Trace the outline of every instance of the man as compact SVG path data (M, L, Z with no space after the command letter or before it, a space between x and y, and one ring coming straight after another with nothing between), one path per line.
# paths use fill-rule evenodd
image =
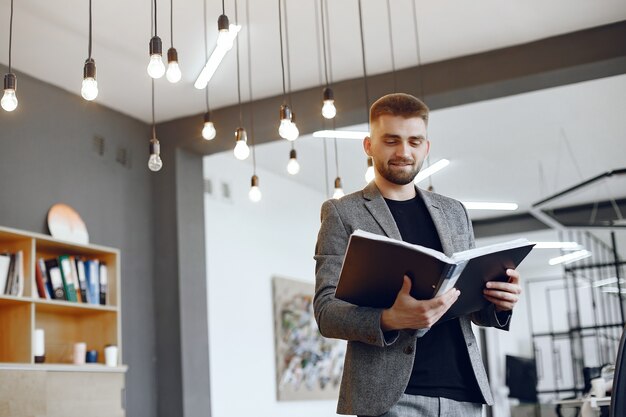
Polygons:
M510 316L521 291L518 272L508 269L509 282L488 282L484 295L490 302L488 307L469 316L437 323L439 319L458 298L459 292L455 288L431 300L416 300L409 295L411 280L406 276L392 308L380 309L353 305L338 299L334 295L350 233L359 229L443 251L447 255L474 247L472 226L464 206L458 201L416 188L413 181L429 152L430 142L427 137L428 109L419 99L406 94L391 94L378 99L370 109L371 136L364 139L364 150L374 161L375 179L362 190L339 199L326 201L322 207L322 222L316 247L316 292L314 302L315 316L322 336L348 340L337 413L367 416L481 416L482 404L494 402L470 322L508 330Z

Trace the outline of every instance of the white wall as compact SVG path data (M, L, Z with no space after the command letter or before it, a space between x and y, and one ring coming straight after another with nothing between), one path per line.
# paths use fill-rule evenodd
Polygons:
M238 161L230 153L206 157L204 165L204 177L212 180L213 196L205 194L206 237L209 317L209 339L211 374L211 400L213 417L240 417L244 416L265 417L314 417L335 416L336 400L277 402L276 398L274 336L271 280L273 276L292 278L314 283L314 248L319 227L320 208L325 197L318 192L266 171L258 170L263 198L259 203L249 202L248 193L252 168L250 164ZM222 197L221 183L227 183L231 191L231 201Z

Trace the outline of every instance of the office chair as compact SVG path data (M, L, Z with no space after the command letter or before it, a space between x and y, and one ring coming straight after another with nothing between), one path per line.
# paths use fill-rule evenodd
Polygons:
M626 416L626 337L626 327L625 327L622 334L615 363L615 369L613 381L612 390L610 409L610 417L622 417Z

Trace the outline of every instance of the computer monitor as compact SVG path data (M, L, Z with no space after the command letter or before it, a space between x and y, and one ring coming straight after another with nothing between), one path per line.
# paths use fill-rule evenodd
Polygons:
M520 402L533 403L537 403L537 376L535 360L531 358L526 358L506 355L506 384L509 389L509 397L518 399Z

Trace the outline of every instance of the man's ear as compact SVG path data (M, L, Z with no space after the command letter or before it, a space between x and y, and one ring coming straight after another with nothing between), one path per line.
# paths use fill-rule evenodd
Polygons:
M363 141L363 146L365 153L369 156L371 156L370 152L371 144L371 140L369 136L366 136Z

